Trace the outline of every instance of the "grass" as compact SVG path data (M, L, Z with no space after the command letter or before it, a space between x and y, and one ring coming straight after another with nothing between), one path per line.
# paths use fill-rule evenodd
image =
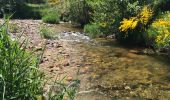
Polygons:
M66 84L62 81L64 81L64 77L62 80L54 82L49 89L49 92L47 93L47 97L51 99L48 100L64 100L62 99L66 100L63 98L67 98L67 100L74 100L74 99L76 92L77 89L79 84L79 81L77 80L72 81L70 84Z
M38 68L39 62L38 58L33 56L35 54L33 53L27 52L26 47L27 46L24 46L25 43L20 44L18 41L12 41L8 34L7 27L9 25L3 24L5 25L0 26L0 70L0 99L3 100L22 100L35 99L35 95L42 94L42 89L43 75L39 70Z
M99 29L99 26L95 24L88 24L84 26L84 31L89 37L94 38L98 37L102 34L101 33Z
M48 13L48 14L42 17L43 22L53 24L59 24L60 19L59 18L58 14L52 13Z
M57 39L58 37L56 34L55 30L51 28L49 28L43 25L41 25L40 28L40 34L42 38L49 39Z
M64 84L60 81L55 82L47 93L48 95L47 94L48 99L45 99L43 89L45 82L44 74L43 73L39 71L39 62L41 57L35 56L35 52L29 52L26 48L26 44L28 43L22 42L24 43L20 43L16 40L12 41L10 36L7 30L8 30L8 24L4 23L3 25L0 25L0 75L0 100L42 100L43 97L43 100L63 100L64 96L67 95L70 100L73 100L75 95L77 85L77 81L73 82L72 83L68 85ZM57 91L52 91L56 85L59 87L55 87L61 91L55 92Z
M57 10L53 8L46 10L45 14L42 18L43 22L53 24L59 24L60 20L59 15Z

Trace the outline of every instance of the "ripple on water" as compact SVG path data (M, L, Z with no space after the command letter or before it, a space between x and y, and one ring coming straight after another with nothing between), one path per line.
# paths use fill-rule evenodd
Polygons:
M59 39L62 39L68 41L82 42L86 42L90 41L90 38L89 37L84 35L84 33L76 32L63 32L59 34Z

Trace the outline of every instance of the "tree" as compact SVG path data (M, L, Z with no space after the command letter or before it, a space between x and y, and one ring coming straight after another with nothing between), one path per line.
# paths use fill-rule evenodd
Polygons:
M26 2L25 0L0 0L0 5L1 13L5 13L14 12L16 7L18 6L16 5Z

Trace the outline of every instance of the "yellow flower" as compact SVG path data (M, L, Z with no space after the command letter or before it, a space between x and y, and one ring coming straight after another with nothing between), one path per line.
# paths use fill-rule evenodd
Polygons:
M138 21L134 21L131 27L131 29L135 29L138 23Z
M152 17L153 13L151 9L147 6L144 6L144 7L139 15L138 15L142 24L146 25L151 17Z
M165 27L170 26L170 21L166 21L162 19L158 19L160 20L155 20L157 21L153 22L153 25L152 23L153 27L163 27L164 26Z
M132 30L136 28L137 27L139 22L143 24L144 25L146 25L152 16L153 14L151 13L153 13L151 9L147 6L144 6L144 7L140 13L135 17L130 17L132 18L126 19L124 18L122 22L121 20L121 26L119 28L120 31L124 31L125 33L128 29L132 29Z
M121 26L119 28L120 31L127 31L129 29L135 29L138 23L137 18L136 17L132 17L129 19L123 19L122 23L121 21Z

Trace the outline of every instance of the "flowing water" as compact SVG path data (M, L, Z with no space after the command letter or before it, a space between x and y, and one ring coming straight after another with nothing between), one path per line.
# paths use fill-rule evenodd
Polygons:
M114 40L108 39L97 39L90 43L80 43L76 45L79 49L81 51L80 53L83 57L83 63L82 67L86 68L89 71L82 77L87 77L88 81L84 83L86 83L83 87L88 87L87 91L88 90L94 90L101 95L105 94L110 97L108 100L112 100L118 99L122 100L126 99L143 100L147 99L160 100L169 100L170 98L170 59L165 57L157 56L151 55L153 56L145 55L140 53L141 48L136 48L127 46L123 46L118 43ZM103 99L97 99L100 100L105 100ZM87 98L83 100L88 100ZM90 95L92 95L91 92ZM95 95L96 97L96 92ZM92 97L94 96L89 96Z
M71 24L67 23L65 24L59 24L53 27L60 33L59 39L64 41L70 43L67 48L71 48L71 52L76 50L76 54L72 55L64 55L67 56L71 56L71 60L72 60L77 63L74 66L68 66L72 64L66 64L65 71L66 71L72 74L79 69L76 76L80 81L80 86L75 99L78 100L170 100L170 58L154 55L147 55L141 52L143 48L126 45L122 45L115 40L111 39L97 39L91 40L89 37L85 36L81 29L72 28ZM37 35L32 33L38 33L38 25L39 21L34 22L34 21L24 20L25 21L20 20L20 21L16 20L20 25L27 29L27 33L31 33L30 35L33 39L35 43L40 41ZM59 50L59 47L54 49L54 46L50 47L52 43L55 44L54 40L49 46L47 54L50 59L52 57L49 62L47 59L47 63L51 67L50 62L55 59L55 63L57 58L63 58L55 55L58 55L55 50ZM63 51L61 47L61 53L65 54L64 50ZM64 73L59 69L55 69L59 72ZM78 63L75 61L81 61L78 62L79 66L76 65ZM51 24L46 26L51 27ZM54 76L57 76L55 72ZM49 69L53 72L54 70ZM46 67L44 68L48 71Z
M170 58L154 55L148 55L141 53L143 48L136 47L124 45L122 45L115 40L111 39L97 39L91 40L87 37L77 32L73 33L63 32L60 37L62 39L76 41L71 45L78 50L77 56L81 56L81 65L78 67L80 68L78 76L81 82L80 85L79 92L77 93L76 100L132 100L170 100Z

